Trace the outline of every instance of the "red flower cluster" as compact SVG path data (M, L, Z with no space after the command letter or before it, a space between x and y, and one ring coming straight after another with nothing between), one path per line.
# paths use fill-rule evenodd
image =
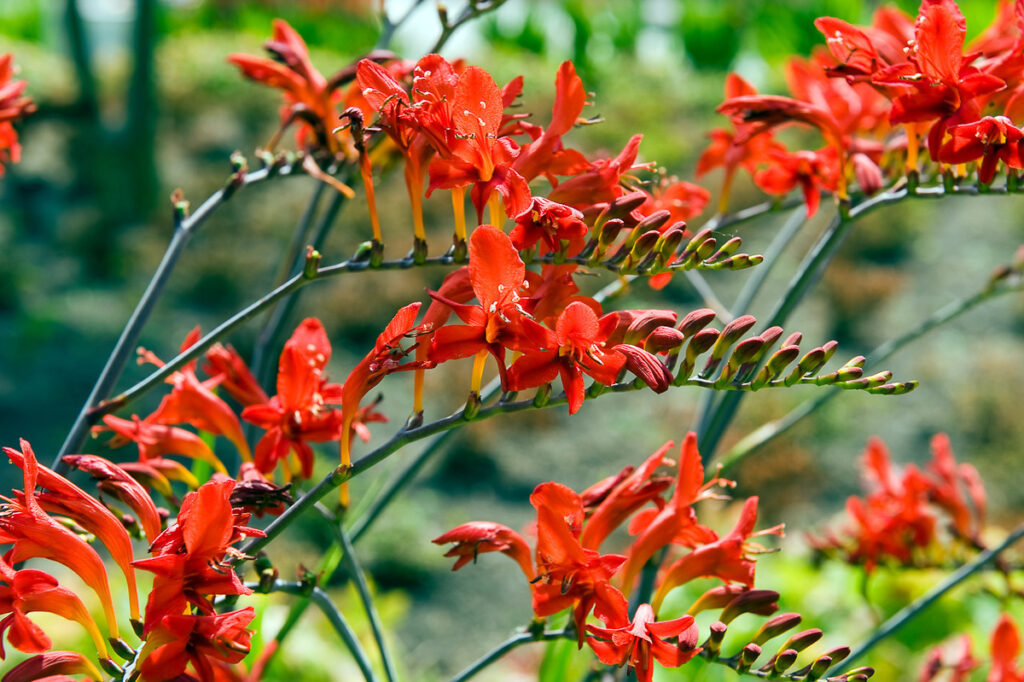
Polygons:
M834 17L821 17L814 23L826 38L826 46L809 60L792 59L787 74L792 97L761 95L736 75L727 82L725 101L718 110L733 119L735 134L723 130L712 132L712 145L697 164L700 173L721 165L725 170L722 209L736 168L742 167L753 173L755 182L766 192L783 195L799 185L804 191L809 215L816 211L818 190L834 191L840 199L845 198L847 181L854 178L868 195L882 186L883 172L894 152L906 149L906 169L917 171L920 137L924 135L931 160L947 164L978 163L978 181L990 184L1000 163L1013 170L1024 168L1021 152L1022 130L1013 124L1024 115L1024 8L1020 3L1003 2L992 25L971 46L966 44L966 21L955 0L923 0L916 21L891 6L877 9L872 26L858 27ZM821 131L829 150L785 152L771 136L772 129L790 123L806 124ZM903 124L906 143L894 145L888 141L890 126Z
M30 445L23 439L20 450L3 448L10 461L24 471L24 490L0 504L0 544L11 547L0 559L0 630L15 649L40 655L18 666L4 679L27 680L51 675L85 673L100 679L95 665L79 654L51 650L51 640L27 615L42 610L81 624L93 639L101 664L110 665L106 640L79 598L44 571L16 567L26 560L47 559L65 565L96 593L103 605L109 637L117 641L119 632L107 573L98 554L74 528L90 533L100 541L126 576L132 619L140 620L144 642L137 661L144 680L197 679L185 673L189 666L201 681L214 679L211 672L226 663L238 663L248 651L251 632L244 628L255 617L252 608L219 615L214 611L210 597L250 593L223 557L232 555L231 545L245 537L263 534L244 526L249 513L231 507L230 497L236 482L229 480L212 481L185 497L176 521L163 532L155 504L142 487L126 471L107 461L91 455L68 456L67 463L97 477L101 489L133 510L151 542L150 558L135 560L125 522L100 501L52 470L38 464ZM156 574L143 617L139 613L135 571L136 567ZM186 606L191 605L202 615L193 614Z
M20 146L18 142L17 134L13 127L13 122L35 111L35 106L31 99L22 95L26 86L26 82L13 79L15 71L12 53L0 55L0 177L4 172L4 163L9 162L17 163L20 159Z
M722 588L714 588L685 615L669 621L657 621L657 613L665 596L675 588L699 577L717 578L729 587L727 603L752 590L754 581L753 536L782 533L780 527L755 532L757 497L747 499L735 528L723 537L698 522L694 503L714 496L712 488L731 483L717 478L705 482L694 433L688 434L683 444L673 496L667 501L662 495L674 482L657 471L675 463L665 457L673 444L667 443L637 469L630 467L580 493L555 482L539 484L529 499L537 511L535 553L531 563L528 542L514 530L496 523L480 522L465 523L434 539L437 544L455 543L445 556L458 557L453 569L458 569L481 553L498 551L515 559L531 586L533 609L537 617L547 617L571 608L580 646L587 642L603 663L632 666L640 680L651 682L654 660L667 667L678 667L699 653L698 631L692 615L720 600ZM641 605L630 620L625 595L631 593L639 569L658 551L670 547L661 571L653 603ZM637 537L625 555L600 553L608 536L632 517L628 531ZM585 622L591 613L604 623L603 627Z
M850 497L846 503L850 524L839 537L832 535L812 540L816 547L827 552L839 550L851 563L863 563L869 571L881 562L889 560L910 564L921 558L921 554L939 540L940 519L944 521L955 538L973 545L979 541L985 518L986 497L978 472L971 464L955 462L947 436L938 433L932 440L932 461L924 471L913 465L906 466L901 477L893 470L888 450L882 441L876 438L870 440L864 458L867 476L875 490L864 498Z

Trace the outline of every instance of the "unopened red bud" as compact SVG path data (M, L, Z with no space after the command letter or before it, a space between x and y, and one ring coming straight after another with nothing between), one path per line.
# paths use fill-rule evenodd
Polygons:
M874 673L874 668L867 666L862 666L849 671L844 674L841 679L847 680L850 682L860 682L868 680Z
M805 679L807 680L814 681L819 679L824 676L832 665L832 658L826 654L818 658L811 664L810 669Z
M772 639L797 626L802 621L802 617L797 613L790 612L774 616L764 623L755 635L753 641L761 645Z
M626 194L617 198L610 203L607 210L607 218L623 218L644 204L648 200L648 195L644 192L639 191Z
M639 222L636 227L641 233L651 230L656 230L666 224L671 216L670 210L662 209L652 213Z
M780 338L783 332L782 327L777 326L773 326L764 331L759 336L765 343L766 346L771 346Z
M919 381L909 381L900 383L886 384L868 389L868 393L879 395L902 395L910 392L917 388Z
M738 672L747 672L761 654L761 647L755 643L751 642L746 645L740 653L736 668Z
M709 635L704 645L704 652L712 658L716 658L720 652L721 646L727 631L728 626L724 623L720 621L716 621L709 626Z
M655 247L661 258L664 264L670 264L684 237L684 229L673 226L663 233Z
M775 674L779 674L783 673L791 667L796 661L799 652L793 649L786 649L777 655L773 660L770 665L765 667Z
M758 337L752 337L742 341L736 345L729 360L730 364L734 364L738 366L746 364L755 361L763 348L765 344L764 340Z
M796 332L789 336L782 342L782 346L798 346L802 341L802 333Z
M756 322L756 318L750 315L744 315L735 319L725 326L715 343L712 349L712 356L717 359L723 358L730 347L738 341Z
M730 623L737 617L745 613L750 613L765 616L773 614L778 610L779 593L771 590L748 590L733 600L720 614L720 620L726 623Z
M787 386L795 383L807 375L812 375L819 370L825 363L825 351L819 347L810 351L801 358L796 367L786 380Z
M635 261L639 261L652 251L661 236L657 230L651 230L642 234L634 243L630 251L630 258Z
M792 649L798 652L802 651L820 640L824 633L819 629L814 628L801 631L791 636L780 648L781 650Z
M624 223L619 219L612 219L603 224L600 231L599 242L599 247L607 247L617 238L620 232L624 227Z
M850 647L846 646L840 646L827 651L822 655L829 657L835 665L846 659L850 655L851 651Z
M702 243L712 237L712 230L708 229L703 229L693 236L685 248L681 256L681 259L685 259L691 255L696 253Z
M676 327L687 338L694 335L708 325L714 319L716 315L713 310L707 308L703 308L691 312L684 317Z
M824 362L827 363L832 357L838 347L838 342L834 340L831 340L820 346L824 352ZM863 360L862 356L857 356L861 358L861 364L863 364ZM855 357L851 362L851 363L857 360Z
M705 329L698 332L692 337L687 346L685 352L684 360L676 376L676 385L680 384L689 377L695 367L696 359L710 348L715 342L719 335L718 331L714 329Z
M863 153L856 153L852 155L852 163L855 177L859 186L866 196L870 196L879 191L883 185L884 181L881 169L870 157Z
M662 326L651 332L643 342L643 348L650 353L658 353L667 352L678 348L684 343L686 338L684 334L673 327L667 326Z

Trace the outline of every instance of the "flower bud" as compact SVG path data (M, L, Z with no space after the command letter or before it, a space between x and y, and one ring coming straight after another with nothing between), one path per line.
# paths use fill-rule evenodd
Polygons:
M764 623L753 638L753 642L761 645L770 640L797 626L802 621L802 617L797 613L790 612L775 616Z

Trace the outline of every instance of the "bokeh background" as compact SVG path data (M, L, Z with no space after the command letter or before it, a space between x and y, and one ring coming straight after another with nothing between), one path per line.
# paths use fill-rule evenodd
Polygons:
M180 187L195 206L226 181L232 151L251 154L277 130L278 94L244 80L224 59L231 51L258 54L274 17L284 17L305 37L320 71L331 74L372 48L379 36L378 3L353 0L3 0L0 4L0 53L13 52L40 111L18 125L25 156L0 179L0 443L29 439L44 460L56 451L161 255L171 233L169 194ZM858 460L869 435L883 436L898 462L926 461L931 434L947 431L959 458L977 465L990 493L995 526L1018 522L1024 501L1024 392L1024 299L1001 297L919 341L886 364L901 378L918 378L922 388L899 399L846 394L752 457L738 470L739 495L760 494L765 524L786 521L790 530L784 553L760 562L759 583L787 595L788 605L852 643L875 621L936 580L938 573L880 571L869 586L871 607L860 600L858 570L807 564L803 533L816 530L861 488ZM823 14L866 23L876 3L858 0L510 0L496 12L460 30L442 52L484 66L500 84L522 73L526 82L524 109L547 121L557 64L572 58L604 122L571 132L571 145L591 153L616 153L633 133L644 132L641 156L688 180L710 129L723 123L715 113L727 70L737 70L764 92L784 91L783 64L793 54L806 56L822 39L811 22ZM529 493L538 482L554 479L579 489L644 457L668 439L679 440L692 423L699 392L676 390L659 397L642 393L588 402L573 420L559 409L480 423L462 431L362 542L362 557L382 597L386 619L410 679L444 679L529 619L528 593L512 564L498 559L453 575L429 539L463 521L488 518L518 528L530 520ZM1024 240L1024 197L997 197L905 203L862 219L808 301L786 326L817 344L835 337L847 356L866 352L949 302L974 291ZM163 358L171 357L192 326L210 327L271 288L294 225L314 190L314 181L299 176L244 190L194 237L141 341ZM315 284L303 293L291 324L310 314L321 317L334 343L333 376L342 378L397 308L437 285L444 272L419 270L346 276ZM1001 605L975 588L945 602L882 650L881 679L890 679L931 645L962 629L979 638ZM312 613L272 667L270 678L344 679L345 654ZM726 445L815 394L810 388L758 394L746 400ZM404 185L393 176L377 189L390 250L401 256L411 235ZM829 216L827 208L802 230L749 312L765 314ZM327 261L344 259L370 233L366 210L355 201L344 208L322 251ZM391 49L412 60L429 50L439 32L434 3L426 1L394 37ZM315 567L329 531L313 518L276 550L285 578L299 561ZM658 293L636 285L621 305L692 309L702 304L684 278ZM410 408L408 379L396 375L381 386L391 425L374 425L378 438L402 421ZM736 228L751 254L763 250L786 216L782 213ZM432 244L446 244L452 231L447 196L426 201ZM454 408L464 397L464 381L427 381L437 415ZM413 453L402 452L360 481L355 493L365 502ZM725 302L733 299L750 273L713 273L707 279ZM972 37L990 22L994 2L961 2ZM542 649L522 651L494 679L512 679L537 665ZM546 654L546 680L580 664L567 647ZM264 320L256 320L229 339L245 355L251 350ZM756 188L740 183L734 206L763 201ZM262 615L269 637L287 607L274 603ZM21 484L7 465L0 467L1 487ZM409 2L386 2L390 14L401 15ZM133 365L122 380L125 385L145 375ZM722 507L720 527L729 527L731 510ZM716 194L719 175L701 179Z

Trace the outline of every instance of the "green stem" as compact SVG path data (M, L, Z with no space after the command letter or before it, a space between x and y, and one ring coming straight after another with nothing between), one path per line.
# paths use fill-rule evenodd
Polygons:
M97 412L96 408L109 396L128 361L133 355L143 327L160 297L175 266L191 235L239 188L267 179L275 174L286 174L292 172L292 167L287 166L280 168L267 168L244 175L236 176L229 185L213 194L189 217L177 218L174 233L161 261L126 325L62 446L50 467L62 474L66 470L62 457L79 450L85 442L90 428L102 415L112 410Z
M939 186L910 189L904 186L878 194L863 201L846 212L840 210L804 260L779 303L762 326L766 328L776 325L782 325L820 275L827 263L831 261L848 232L858 219L885 206L897 203L908 198L937 199L952 195L976 195L980 193L976 186L966 186L949 189ZM723 434L737 411L742 395L737 394L724 396L715 408L704 432L697 432L702 456L706 462L712 458ZM993 193L1007 195L1006 190L1002 190Z
M526 633L518 633L490 651L465 669L452 678L450 682L464 682L470 679L487 667L511 651L525 644L542 641L549 641L567 638L571 638L571 634L564 629L555 631L545 631L538 634Z
M337 516L328 512L333 519L332 527L343 550L343 561L360 597L382 660L388 682L396 682L398 678L394 662L386 642L382 623L364 574L355 556L354 549L348 534Z
M1024 290L1024 282L1009 286L988 286L972 295L948 304L902 335L880 345L866 356L865 368L873 367L934 329L957 318L964 313L987 301L1008 293ZM839 389L827 391L816 397L803 403L784 416L761 426L739 442L722 457L723 473L731 470L753 452L780 435L840 393Z
M355 633L325 591L318 587L313 587L297 582L287 582L278 580L271 586L271 591L302 596L311 600L321 610L353 656L366 682L378 682L377 678L372 669L370 662ZM256 589L259 584L246 584L251 588Z
M252 372L262 386L272 386L273 363L270 358L276 357L276 349L285 324L298 300L298 289L276 302L269 319L258 339L254 348ZM319 250L327 232L336 219L345 199L340 193L336 193L313 233L313 239L308 242L314 249ZM290 261L286 261L290 276L296 276L302 269L304 260L302 250L306 243L302 243ZM308 234L308 227L303 237L304 241Z
M863 643L854 649L835 672L849 670L853 662L859 659L881 641L907 624L946 593L983 568L1024 536L1024 523L1016 528L998 545L979 554L976 558L948 576L930 591L896 613L884 623Z
M464 24L490 11L492 11L503 5L506 0L482 0L484 1L472 2L467 3L463 10L453 23L446 20L442 22L442 31L438 39L430 51L432 53L438 53L455 31Z
M100 128L99 109L96 84L92 63L90 45L78 6L77 0L66 0L65 11L65 27L72 61L78 86L78 94L79 106L84 110L90 123L98 134Z
M740 292L731 309L731 320L749 312L749 307L783 252L791 243L796 234L807 221L805 208L802 203L795 209L771 242L767 251L764 255L765 260L752 274ZM698 408L696 421L698 433L705 433L709 425L709 421L714 411L717 396L714 392L704 395Z

